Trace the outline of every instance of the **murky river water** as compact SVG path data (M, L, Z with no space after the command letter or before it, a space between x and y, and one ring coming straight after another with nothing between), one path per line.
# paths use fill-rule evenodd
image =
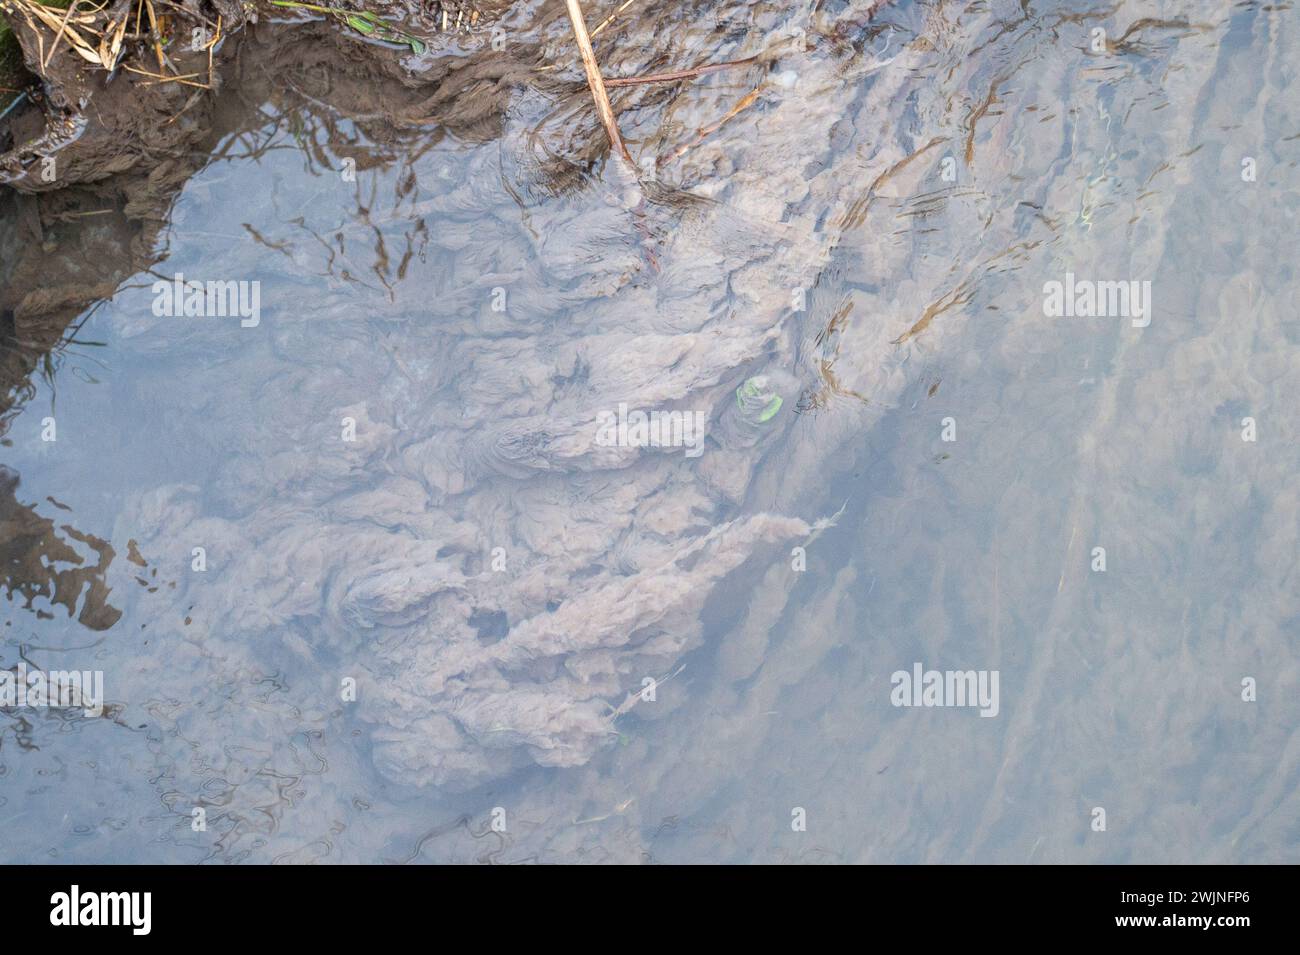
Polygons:
M72 275L116 254L127 271L13 382L2 459L3 667L103 671L105 710L0 708L0 858L5 862L439 862L443 861L1292 862L1300 860L1300 757L1296 260L1300 102L1296 89L1292 3L900 3L874 16L845 4L688 4L669 29L636 20L605 35L611 66L629 73L760 54L763 61L673 87L623 90L615 105L644 183L578 154L600 136L569 50L561 78L508 90L501 123L423 124L368 114L312 72L244 75L219 97L209 158L179 184L155 243L104 215L68 214L49 232L47 253ZM708 436L699 447L645 448L597 429L620 406L703 415ZM984 706L900 706L899 687L916 666L997 680ZM242 315L192 315L168 302L176 278L245 284ZM8 349L30 345L10 302ZM24 213L8 196L6 229Z

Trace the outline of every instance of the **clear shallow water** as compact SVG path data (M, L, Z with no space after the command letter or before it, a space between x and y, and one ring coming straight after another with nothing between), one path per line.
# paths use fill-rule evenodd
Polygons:
M153 317L152 275L136 276L84 321L52 374L36 378L2 448L22 508L116 548L106 576L120 618L106 630L6 602L5 658L104 670L111 719L5 710L0 759L4 861L476 861L1271 862L1296 860L1296 326L1294 322L1297 98L1290 90L1293 8L1201 4L1116 8L899 5L871 30L774 66L800 72L799 84L720 74L666 105L651 101L622 115L636 155L718 119L763 81L765 96L660 180L719 201L702 215L651 201L639 228L613 175L587 177L559 196L530 136L555 103L520 92L500 138L478 143L453 136L374 141L366 126L284 99L230 120L238 130L175 199L160 273L261 281L262 323ZM705 527L760 514L836 515L822 535L755 549L726 574L683 576L691 595L655 625L692 634L651 704L636 705L582 766L492 765L420 723L440 618L489 606L392 598L387 577L361 602L346 599L399 552L402 572L472 550L465 573L486 575L493 544L528 553L530 575L500 581L508 627L534 604L577 602L610 572L628 577ZM603 336L702 334L701 303L730 303L736 338L782 329L762 361L720 358L718 394L771 365L800 377L800 397L756 448L625 466L600 485L558 453L538 468L474 443L475 431L533 415L540 394L558 433L582 382L655 372L657 342ZM999 671L999 714L891 706L890 675L918 661L931 668ZM1152 321L1044 316L1043 286L1066 276L1152 282ZM633 540L609 531L621 485L636 492ZM710 59L745 54L705 31L681 41ZM790 277L810 263L806 311L789 313ZM339 701L339 677L362 677L360 703ZM564 566L569 553L601 554L602 572ZM209 551L210 577L192 576L195 543ZM341 445L342 417L358 421L359 448ZM1113 52L1089 51L1094 26L1105 28ZM360 154L355 183L328 170ZM790 571L792 543L807 547L807 571ZM654 243L665 242L659 274L643 269ZM208 832L191 831L192 806L208 808ZM489 642L500 618L468 617ZM806 810L807 832L791 831L793 808ZM700 486L725 500L706 513ZM731 469L746 482L727 500ZM51 414L59 440L40 441Z

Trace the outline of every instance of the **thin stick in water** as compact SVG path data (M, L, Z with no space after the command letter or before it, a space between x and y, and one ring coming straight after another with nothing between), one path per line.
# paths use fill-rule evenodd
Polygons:
M566 0L566 4L589 84L598 113L613 147L629 165L634 165L631 156L621 138L600 70L596 59L578 0Z
M751 64L757 61L758 56L740 60L708 64L681 70L641 76L613 78L605 78L604 82L607 88L613 88L644 84L667 82L688 79L734 67Z

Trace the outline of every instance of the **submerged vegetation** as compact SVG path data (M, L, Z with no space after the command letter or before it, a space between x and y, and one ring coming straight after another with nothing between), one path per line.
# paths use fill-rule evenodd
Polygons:
M299 2L295 0L269 0L272 6L302 10L331 16L357 32L374 39L408 46L416 54L425 52L426 44L424 40L395 27L375 13L364 9L356 11ZM473 18L476 22L478 14L474 13Z

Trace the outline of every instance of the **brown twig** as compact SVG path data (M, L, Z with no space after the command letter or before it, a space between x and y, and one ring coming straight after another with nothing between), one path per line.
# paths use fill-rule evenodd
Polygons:
M739 66L752 64L759 59L755 56L739 60L709 64L682 70L632 77L604 78L606 88L616 88L649 83L668 82L691 78Z
M629 165L634 165L631 156L622 140L586 27L579 0L566 0L567 8L581 56L589 85L601 120L604 126L612 146Z
M699 145L709 136L741 112L753 104L759 97L762 87L757 87L749 93L721 119L699 130L698 136L691 142L681 145L668 156L662 158L675 160L680 158L693 148Z
M60 24L54 40L49 50L41 64L42 72L47 71L49 60L57 48L59 41L65 34L69 20L74 12L79 0L72 0L68 7ZM69 43L72 43L70 36Z
M150 78L150 82L141 85L155 85L174 82L183 85L206 89L212 88L206 84L193 82L194 78L204 75L198 72L184 75L172 75L156 74L126 65L125 69L130 72Z

